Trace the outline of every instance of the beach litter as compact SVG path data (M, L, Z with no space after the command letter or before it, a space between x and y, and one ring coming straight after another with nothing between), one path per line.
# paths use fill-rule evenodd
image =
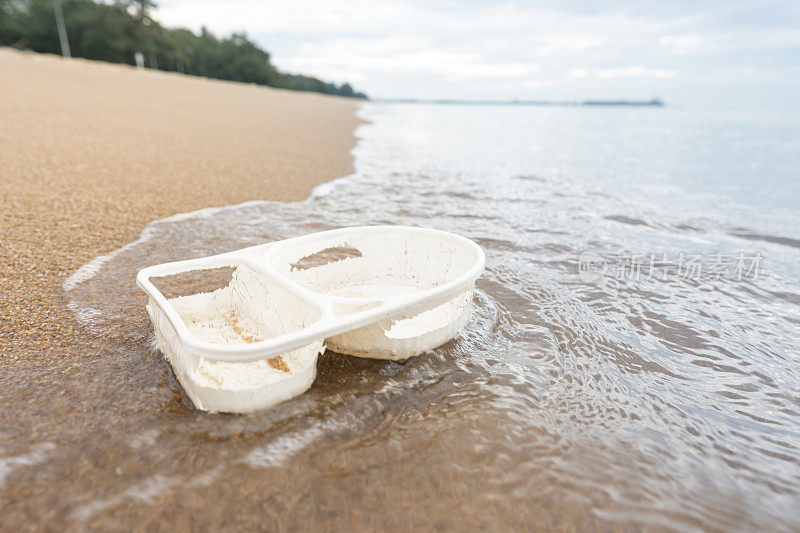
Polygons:
M328 348L339 353L376 359L403 360L431 350L455 338L470 316L475 281L484 269L484 251L470 239L438 230L400 226L366 226L326 231L207 257L152 266L138 271L137 284L150 296L147 311L153 323L158 347L170 362L183 388L198 410L241 413L264 409L305 392L315 380L317 357Z

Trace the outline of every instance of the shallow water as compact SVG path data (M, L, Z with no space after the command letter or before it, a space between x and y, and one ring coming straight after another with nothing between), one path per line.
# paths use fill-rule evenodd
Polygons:
M152 223L138 241L81 271L67 285L73 311L86 323L88 357L60 370L69 385L56 400L64 417L53 431L38 430L27 450L0 450L0 494L12 495L14 517L31 511L72 526L138 524L143 528L158 524L255 527L453 527L500 529L523 526L682 529L800 528L800 225L800 123L798 115L674 109L479 107L368 104L360 113L372 122L360 128L355 175L318 189L308 201L293 203L256 202ZM153 343L143 297L132 279L139 268L167 261L207 255L337 227L369 224L407 224L438 228L467 236L485 247L488 268L477 284L474 315L461 337L429 354L400 363L359 359L328 353L320 358L317 381L308 393L264 413L243 416L211 415L193 410Z

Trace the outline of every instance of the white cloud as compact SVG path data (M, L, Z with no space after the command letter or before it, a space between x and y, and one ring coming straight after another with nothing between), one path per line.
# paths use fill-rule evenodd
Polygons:
M676 75L676 71L669 69L652 69L640 65L622 68L600 69L593 71L593 75L600 78L671 78Z
M706 94L712 102L720 90L714 84L724 78L734 91L737 71L742 80L752 80L751 65L758 64L760 73L782 86L797 85L796 51L800 44L800 37L787 17L769 17L769 9L780 10L784 4L766 0L767 4L715 2L701 7L687 2L613 3L604 12L593 2L577 0L567 4L545 0L532 7L520 2L489 4L470 2L404 0L329 2L318 0L294 3L248 0L161 0L156 16L165 24L187 26L196 30L204 25L219 34L243 30L272 53L274 63L282 69L313 75L337 82L348 81L375 97L484 98L643 98L658 94L669 100L671 94Z
M556 35L548 37L545 44L538 48L537 53L540 55L547 55L556 54L562 52L580 52L594 48L600 47L607 43L607 39L596 37L589 37L570 35Z
M701 35L693 34L685 34L683 35L666 35L659 38L659 43L663 46L681 49L698 49L704 44L704 40Z

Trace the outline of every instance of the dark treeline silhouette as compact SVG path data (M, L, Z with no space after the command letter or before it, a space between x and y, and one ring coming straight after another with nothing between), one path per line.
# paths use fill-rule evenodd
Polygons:
M156 4L150 0L117 0L112 3L101 3L90 0L67 0L61 3L71 54L78 57L109 62L135 64L136 52L141 53L148 67L206 77L252 83L293 90L310 91L349 97L367 98L363 93L355 92L347 82L339 86L308 76L283 73L270 63L270 54L259 47L244 34L235 33L226 38L218 38L204 28L198 36L189 30L165 28L150 16L150 11ZM40 52L61 54L61 49L52 0L0 0L0 44Z

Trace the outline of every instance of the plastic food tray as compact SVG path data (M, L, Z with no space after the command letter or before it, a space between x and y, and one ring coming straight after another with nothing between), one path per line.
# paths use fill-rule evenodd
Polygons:
M484 269L485 258L481 247L467 238L437 230L399 226L371 226L331 230L213 256L147 267L137 274L137 284L150 296L147 309L154 326L158 347L167 357L185 391L199 409L222 412L244 412L263 409L306 391L315 379L317 357L327 347L339 353L379 359L404 359L429 351L454 338L469 318L475 281ZM231 271L228 284L215 290L168 299L150 279L223 268Z

